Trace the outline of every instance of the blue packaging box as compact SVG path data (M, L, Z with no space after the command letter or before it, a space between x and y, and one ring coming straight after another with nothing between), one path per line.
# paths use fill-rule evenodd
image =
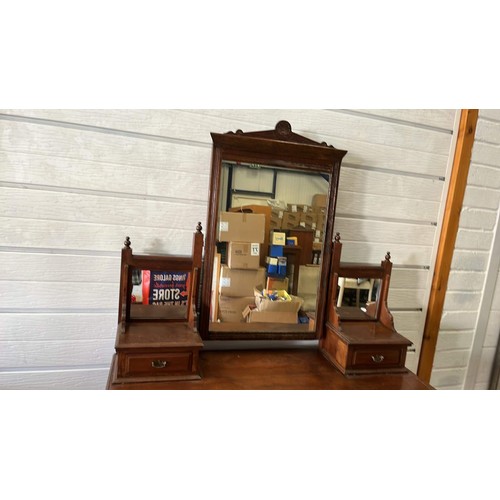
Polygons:
M277 271L279 276L285 277L286 275L287 262L287 258L285 257L280 257L278 258Z
M280 245L270 245L270 249L269 253L271 257L283 257L283 249L284 247Z
M274 257L266 257L267 273L270 275L277 275L278 273L278 258Z

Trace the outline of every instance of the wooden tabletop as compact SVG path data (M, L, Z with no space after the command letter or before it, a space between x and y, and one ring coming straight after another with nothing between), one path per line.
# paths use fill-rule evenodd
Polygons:
M343 375L314 348L294 349L233 350L223 351L201 351L202 379L194 381L157 382L140 383L112 384L109 380L107 389L218 390L390 390L418 390L433 389L411 372L400 374L359 375L348 377ZM110 373L112 373L116 357L115 355Z

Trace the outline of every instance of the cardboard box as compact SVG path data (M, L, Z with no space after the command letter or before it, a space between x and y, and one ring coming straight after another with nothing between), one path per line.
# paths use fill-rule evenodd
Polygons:
M248 306L256 304L254 296L242 297L233 297L219 296L219 319L223 322L245 322L245 317L243 316L243 312Z
M284 277L286 276L287 266L287 257L277 257L278 261L277 272L280 276Z
M287 257L277 257L267 256L266 259L267 266L266 270L269 275L284 277L286 276L287 266Z
M297 213L289 212L288 211L284 213L282 221L282 229L291 229L299 225L300 223L300 213L295 212Z
M271 218L283 219L284 210L283 209L275 208L271 208Z
M256 270L251 270L231 269L226 265L222 265L219 283L220 295L230 297L246 297L252 295L254 292L255 287L263 287L266 280L265 268L261 267Z
M282 219L275 219L271 218L269 225L270 230L277 230L281 229L282 221Z
M295 213L297 212L301 213L304 212L308 212L312 211L312 207L308 205L304 204L287 204L288 211Z
M281 228L283 230L288 230L296 228L298 225L299 227L299 223L293 222L289 222L284 220L282 223Z
M323 214L317 213L316 216L316 229L321 230L319 231L324 231L325 224L326 220L326 216Z
M320 212L326 210L327 202L327 195L325 194L315 194L313 197L312 201L312 205L313 211Z
M228 267L232 269L252 269L257 270L260 266L260 243L230 242L228 245L228 253L227 257L228 261Z
M267 256L266 259L267 273L270 274L277 274L278 272L278 258L276 257L271 257Z
M314 233L314 239L317 239L319 241L323 241L323 232L317 229Z
M267 323L298 324L298 316L296 312L275 312L252 310L247 310L246 320L250 323L254 323L256 322L263 323L263 322Z
M218 230L218 240L222 242L229 242L234 241L252 243L264 243L265 239L266 216L263 214L259 214L235 212L221 212L220 215Z
M316 295L318 291L319 284L321 271L321 266L317 265L299 265L299 272L298 285L297 290L301 297L306 294L312 294Z
M281 229L281 218L279 218L279 222L273 222L271 219L275 209L269 206L250 204L242 206L229 208L229 212L236 212L243 213L243 212L255 214L263 214L265 217L265 237L261 251L260 265L263 267L265 266L265 257L267 250L269 242L269 233L271 229Z
M266 283L266 289L269 290L284 290L288 292L289 283L289 279L287 278L272 277L268 277Z
M322 251L323 247L323 242L318 241L314 241L313 244L313 250Z
M314 212L310 212L308 213L301 213L300 222L306 224L306 227L310 228L315 224L317 223L317 214L313 213Z
M269 256L272 257L282 257L284 256L283 251L284 253L284 247L281 245L271 245L269 249Z
M311 223L306 222L302 221L299 224L299 226L305 229L314 229Z
M299 297L291 295L283 291L283 297L289 300L271 300L263 294L265 291L258 287L254 288L255 304L258 311L277 312L292 312L297 313L303 304L303 299Z
M285 246L286 244L286 233L282 232L274 231L272 231L270 237L270 245L278 245Z

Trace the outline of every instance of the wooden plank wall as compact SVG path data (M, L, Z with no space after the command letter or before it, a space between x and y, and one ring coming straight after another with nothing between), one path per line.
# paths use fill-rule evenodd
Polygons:
M455 110L5 110L0 113L0 173L1 219L0 254L3 264L0 279L2 302L0 309L0 388L104 388L113 350L119 274L119 253L126 235L131 237L134 252L190 253L191 236L197 222L206 220L211 144L210 133L241 129L245 131L271 129L281 118L290 121L294 131L349 151L343 164L335 230L342 233L345 260L379 262L390 249L395 267L389 301L399 330L413 341L415 351L408 355L408 367L416 370L436 243L436 230L439 220L456 114ZM466 253L462 260L469 263L464 273L482 265L489 232L478 232L474 224L488 222L492 207L479 207L467 214L470 227L464 228L461 238L463 245L479 245L477 254ZM462 288L457 284L448 304L463 304ZM473 276L474 295L480 288L480 277ZM463 314L465 322L471 313L468 309Z
M446 298L441 323L431 379L431 384L438 388L449 389L487 389L500 327L500 292L498 288L498 259L492 259L493 246L497 230L498 212L500 208L500 112L496 110L480 110L467 185L459 227ZM474 372L465 378L473 360L476 366ZM490 301L491 307L481 308L482 301ZM486 279L491 275L493 280Z

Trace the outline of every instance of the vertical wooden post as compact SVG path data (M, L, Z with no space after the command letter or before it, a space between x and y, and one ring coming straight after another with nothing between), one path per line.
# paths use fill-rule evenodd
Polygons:
M423 380L429 384L431 376L435 352L450 270L459 224L459 220L464 198L472 152L478 115L478 110L463 109L461 113L459 128L445 209L436 260L424 329L422 345L417 374Z

